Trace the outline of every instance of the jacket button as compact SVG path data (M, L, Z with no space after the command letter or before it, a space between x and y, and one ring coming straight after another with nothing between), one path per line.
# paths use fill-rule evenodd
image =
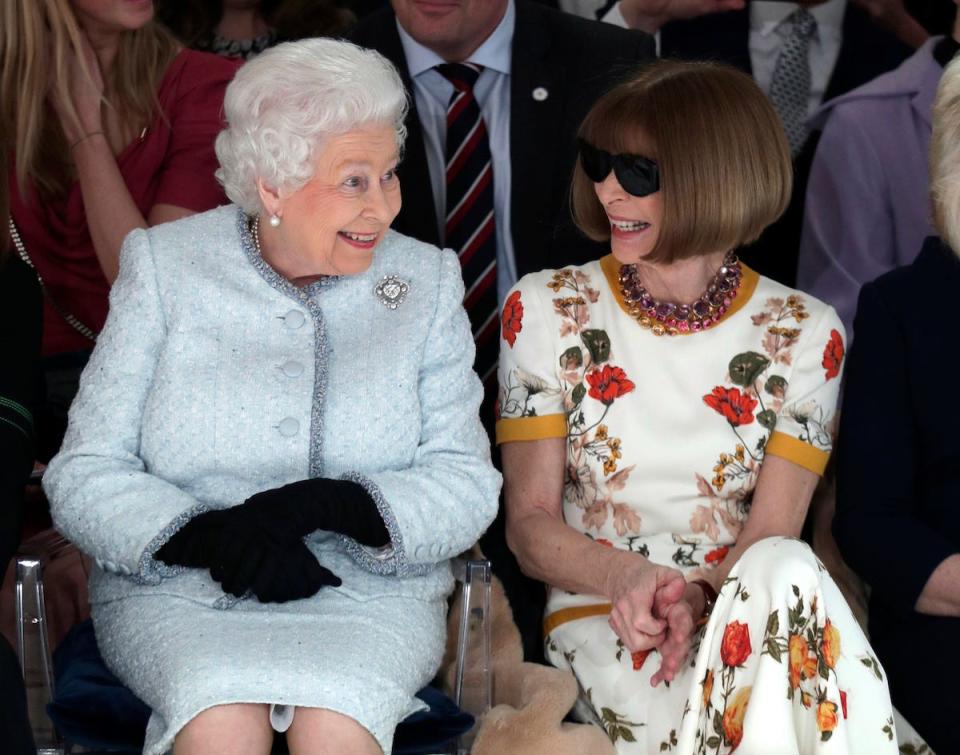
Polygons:
M288 377L295 378L301 375L304 370L303 364L294 360L289 360L282 365L281 368L282 372Z
M300 424L295 418L287 417L280 421L277 427L280 434L285 437L291 437L297 434Z
M298 329L304 325L306 317L300 310L293 309L286 313L286 314L283 318L285 326L290 329Z

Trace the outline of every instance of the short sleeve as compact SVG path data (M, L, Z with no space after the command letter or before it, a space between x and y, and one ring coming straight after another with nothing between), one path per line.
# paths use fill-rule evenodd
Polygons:
M225 195L215 176L218 165L214 147L216 137L223 127L223 103L225 91L240 63L215 55L185 51L195 56L203 56L201 61L190 60L184 67L179 78L177 97L169 107L168 117L170 121L171 139L161 170L154 204L167 204L202 213L226 202Z
M501 443L567 436L567 423L556 351L557 336L553 328L559 327L537 289L542 274L527 275L508 293L501 314L500 352L498 369L499 389L496 410L496 443Z
M833 308L824 305L824 311L805 335L794 359L794 367L784 395L784 401L775 427L766 446L766 453L789 460L819 475L823 474L832 450L837 428L837 406L845 352L845 329Z

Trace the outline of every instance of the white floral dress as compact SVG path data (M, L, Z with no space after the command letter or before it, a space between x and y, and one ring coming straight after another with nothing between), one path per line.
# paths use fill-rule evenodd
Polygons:
M745 522L763 459L770 453L822 475L831 451L844 349L843 326L831 307L744 268L739 290L723 319L707 331L670 337L653 335L630 316L618 286L619 263L609 256L582 266L527 275L509 293L502 313L497 435L498 443L556 437L568 439L563 511L567 524L603 545L633 551L696 578L720 565ZM655 651L630 653L607 624L610 606L603 597L550 590L544 625L547 658L558 667L571 669L580 685L579 713L603 727L620 753L897 753L896 731L884 673L839 591L809 548L797 540L772 538L753 545L731 571L708 623L698 632L688 662L670 685L649 686L659 662Z

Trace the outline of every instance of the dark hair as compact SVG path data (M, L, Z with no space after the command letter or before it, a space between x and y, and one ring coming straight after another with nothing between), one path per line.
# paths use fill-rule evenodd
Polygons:
M355 19L351 11L341 7L334 0L261 0L257 10L268 26L276 32L278 42L321 36L340 36L348 29ZM157 4L157 18L162 22L188 47L203 46L205 42L213 37L215 29L223 14L223 0L160 0Z
M641 154L658 162L664 214L660 233L649 260L666 261L729 249L751 242L787 208L792 188L792 165L788 144L779 118L767 98L748 75L723 64L659 60L599 98L579 129L579 137L607 152ZM571 202L575 222L592 240L607 241L610 237L610 223L593 184L577 161L572 181Z

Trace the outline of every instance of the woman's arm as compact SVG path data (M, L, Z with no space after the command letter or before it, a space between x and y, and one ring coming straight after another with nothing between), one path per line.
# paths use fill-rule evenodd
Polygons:
M490 461L489 440L478 418L483 389L473 370L474 344L469 322L462 304L464 291L459 260L449 249L441 253L434 317L427 327L418 387L421 411L420 442L410 467L367 474L358 472L343 476L361 484L373 499L390 536L390 548L381 552L373 551L342 535L346 548L361 566L376 573L406 576L420 574L470 548L491 523L497 511L501 477Z
M209 508L176 486L148 472L139 454L142 416L166 332L153 254L147 232L137 229L124 243L119 276L111 292L108 318L82 378L78 394L71 407L69 425L61 450L46 469L43 483L56 527L106 570L131 577L141 583L155 583L179 571L154 560L154 554L188 519Z
M124 238L132 231L194 214L193 210L165 204L154 205L146 220L134 202L119 169L113 151L104 134L96 128L91 128L92 136L86 137L73 148L72 152L92 242L99 262L107 281L112 284L118 275L120 251Z
M704 577L719 591L732 568L751 545L765 538L774 536L799 537L815 489L820 478L817 474L784 458L768 455L764 459L754 492L749 515L734 545L721 563Z
M548 438L540 440L507 442L501 448L505 487L507 543L525 574L559 588L573 592L602 596L612 603L611 625L631 651L659 646L663 641L667 622L660 616L681 597L684 586L683 577L678 571L653 564L639 554L602 546L564 523L561 504L566 439Z

